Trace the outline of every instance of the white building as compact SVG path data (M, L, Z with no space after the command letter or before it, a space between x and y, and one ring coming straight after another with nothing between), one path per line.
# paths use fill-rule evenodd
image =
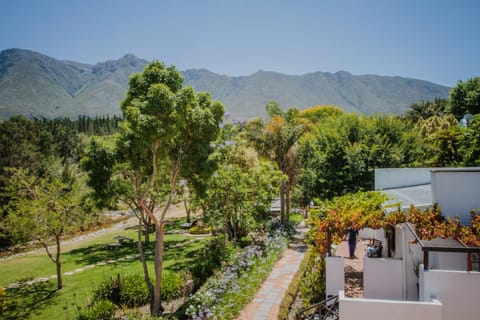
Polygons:
M339 295L339 319L344 320L376 319L443 320L463 320L480 319L479 297L480 285L479 263L475 259L480 252L480 248L469 248L454 239L435 239L431 241L423 241L417 238L413 226L406 224L396 225L394 232L386 238L383 230L366 230L360 236L368 238L374 237L384 242L382 258L364 258L364 293L363 298L346 298L343 293L344 284L343 257L327 257L326 265L327 283L327 295ZM470 211L480 209L480 168L422 168L418 169L378 169L375 173L375 189L383 191L391 197L384 207L387 214L399 208L407 211L411 204L422 209L438 203L444 216L459 216L462 224L470 225Z

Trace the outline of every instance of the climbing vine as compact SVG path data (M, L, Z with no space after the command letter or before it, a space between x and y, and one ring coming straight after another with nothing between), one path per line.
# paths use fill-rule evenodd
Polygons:
M471 226L461 226L458 217L453 218L442 216L439 206L422 210L411 206L407 215L399 209L385 216L381 206L387 199L386 195L379 192L360 192L353 194L348 194L322 203L318 208L313 209L309 222L311 227L309 237L320 256L326 256L330 244L337 244L341 242L346 230L353 227L357 229L366 228L392 230L395 225L408 221L414 226L420 239L428 240L439 237L444 238L450 237L461 241L470 246L480 246L480 212L471 211Z
M361 192L353 194L348 194L322 203L317 209L313 209L309 221L311 226L309 236L321 257L327 253L329 242L338 244L342 241L345 230L352 227L358 229L366 227L377 229L383 227L383 221L384 215L380 205L387 199L386 195L379 192Z
M428 240L439 237L440 238L451 238L459 240L469 246L480 246L480 213L475 211L471 211L471 226L465 226L461 225L458 217L453 218L441 216L440 207L435 205L433 208L422 210L411 206L408 213L408 221L415 226L417 235L422 239Z

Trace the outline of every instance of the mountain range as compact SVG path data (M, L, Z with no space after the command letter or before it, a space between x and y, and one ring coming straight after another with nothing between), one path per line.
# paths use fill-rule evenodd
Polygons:
M408 78L373 75L353 75L343 70L335 73L323 72L315 72L302 75L289 75L267 71L260 71L248 76L235 77L217 74L204 69L191 69L183 72L185 85L191 85L196 91L209 91L213 98L223 102L227 111L235 118L247 118L265 115L265 105L269 100L277 101L283 108L295 106L301 109L312 106L331 104L339 106L346 111L368 114L379 112L399 114L405 111L409 105L420 100L429 100L448 97L450 88L426 81ZM76 117L80 115L111 115L120 113L119 105L128 87L128 77L135 72L141 72L149 62L128 54L117 60L111 60L93 65L70 61L62 61L33 51L20 49L10 49L0 52L0 120L14 115L53 117Z

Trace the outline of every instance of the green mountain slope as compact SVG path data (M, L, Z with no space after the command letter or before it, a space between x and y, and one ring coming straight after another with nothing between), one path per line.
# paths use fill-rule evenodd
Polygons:
M335 73L314 72L300 76L294 76L271 72L260 71L252 75L244 77L229 77L215 74L206 70L188 70L184 72L186 84L191 85L198 90L211 92L214 97L221 100L232 114L236 116L257 116L264 113L264 107L270 99L279 102L283 107L296 106L302 109L308 107L321 104L332 104L337 105L349 112L356 112L370 114L377 112L382 112L399 114L404 112L411 103L421 100L432 100L437 97L442 98L448 98L450 88L425 81L407 78L370 75L355 76L343 71Z
M197 91L209 91L215 99L221 100L233 117L246 117L263 116L266 103L271 100L277 101L284 107L295 106L301 109L318 104L335 104L346 110L369 114L377 112L401 113L412 103L421 100L432 100L436 97L448 98L449 88L425 81L405 78L370 75L356 76L344 71L333 73L316 72L298 76L289 75L273 72L260 71L249 76L233 77L217 74L201 68L184 71L185 84L193 86ZM92 65L69 61L60 61L33 51L18 49L11 49L0 52L0 118L6 118L15 114L51 117L64 116L119 114L120 110L119 105L128 87L128 79L131 73L141 71L149 62L129 54L118 60L112 60Z
M42 116L49 117L64 116L75 117L81 114L89 115L120 114L119 104L128 86L128 78L131 73L141 71L149 62L139 59L132 55L127 55L120 59L97 64L93 66L69 61L60 61L32 51L16 49L11 49L0 52L0 117L4 118L14 114Z

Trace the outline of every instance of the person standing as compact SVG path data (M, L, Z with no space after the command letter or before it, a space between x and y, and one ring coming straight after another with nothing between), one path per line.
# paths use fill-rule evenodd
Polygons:
M351 259L354 259L355 257L355 252L358 234L358 230L352 227L352 228L347 229L346 237L348 242L349 250L349 254Z

